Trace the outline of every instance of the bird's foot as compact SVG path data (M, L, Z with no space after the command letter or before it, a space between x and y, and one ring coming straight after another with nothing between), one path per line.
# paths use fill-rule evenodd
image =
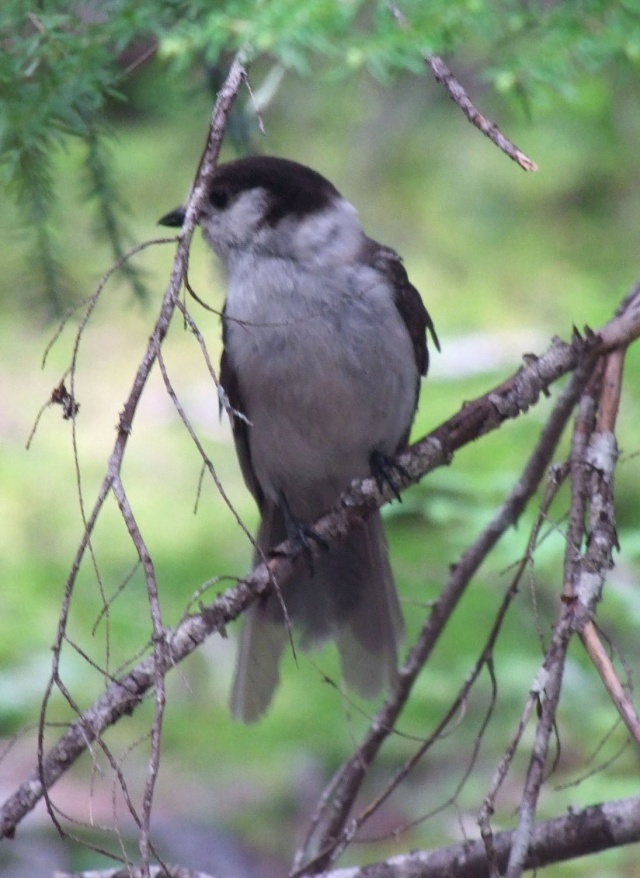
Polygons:
M303 522L293 514L283 493L280 492L280 504L284 518L287 537L292 546L294 552L302 551L311 576L315 575L315 566L313 548L314 544L325 551L329 551L329 542L311 527Z
M390 487L398 501L402 502L400 491L402 484L402 480L410 480L409 474L404 467L392 458L378 451L374 451L370 456L369 461L372 475L375 480L378 487L379 491L383 492L386 485Z

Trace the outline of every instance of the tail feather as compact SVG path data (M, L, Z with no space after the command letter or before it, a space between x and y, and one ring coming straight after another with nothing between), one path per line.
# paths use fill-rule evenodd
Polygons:
M342 674L347 686L366 697L374 697L384 686L392 684L397 672L397 650L403 634L402 614L395 589L380 515L376 512L352 532L346 540L318 559L314 575L302 574L284 588L282 596L289 617L300 632L300 647L304 650L314 649L329 638L335 639L339 651ZM256 721L267 709L279 680L278 666L289 636L284 621L284 613L278 596L272 595L252 606L247 613L241 635L231 706L233 716L245 722ZM265 551L285 538L285 525L277 507L269 507L265 512L258 536L258 545Z
M271 595L264 599L259 599L246 611L240 635L235 673L230 702L232 717L248 724L257 721L267 710L279 681L279 663L289 636L284 621L284 615L277 596ZM256 539L258 549L264 552L286 539L286 530L282 516L276 507L269 507L264 514ZM253 563L258 560L257 553Z
M285 626L267 617L259 602L249 608L245 617L240 637L234 682L230 702L232 717L246 723L256 722L267 710L279 681L279 663L288 639L288 633Z
M398 650L404 631L401 608L398 599L389 562L386 542L380 516L376 514L368 519L362 528L357 528L350 537L348 549L359 556L361 576L366 579L364 583L364 593L337 631L336 642L340 656L342 674L347 686L365 697L374 697L386 686L392 686L397 676Z

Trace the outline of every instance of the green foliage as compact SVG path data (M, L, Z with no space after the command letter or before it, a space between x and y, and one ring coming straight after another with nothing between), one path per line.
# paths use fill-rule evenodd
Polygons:
M35 264L54 310L62 308L68 283L59 265L54 232L55 183L53 165L55 151L71 137L81 139L87 146L87 165L92 181L87 194L97 200L99 219L116 259L124 252L126 236L121 219L121 201L103 144L106 116L115 103L123 100L134 71L156 51L180 75L204 64L213 69L223 54L244 47L251 57L264 57L304 75L321 67L328 75L343 77L363 69L385 82L404 70L419 75L424 69L424 54L443 51L459 54L462 62L476 64L499 92L512 95L527 107L554 93L571 98L582 73L599 71L613 60L636 66L640 59L640 11L635 4L592 0L572 4L521 3L517 0L431 0L408 0L398 5L378 0L235 0L226 3L116 0L96 6L57 0L44 0L36 7L24 0L8 0L0 11L0 159L8 187L33 235ZM143 295L140 278L128 272L136 294Z
M125 256L125 238L120 213L124 211L125 205L120 196L120 192L113 178L109 156L103 139L93 130L87 138L86 170L88 179L87 194L96 200L98 205L98 232L107 239L114 257L120 261ZM121 271L131 286L135 294L141 299L145 298L146 292L140 273L129 261L122 263Z
M510 92L521 97L528 103L533 99L548 101L553 94L573 101L577 95L577 86L584 75L600 73L609 62L637 66L640 56L640 7L633 2L612 4L604 0L587 0L587 2L551 4L545 10L542 3L514 4L511 13L502 19L500 38L496 40L496 31L492 29L490 38L495 44L492 51L493 61L485 73L499 91Z

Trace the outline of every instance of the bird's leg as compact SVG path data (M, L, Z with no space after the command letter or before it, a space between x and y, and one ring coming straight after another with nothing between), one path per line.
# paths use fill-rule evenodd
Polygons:
M325 550L329 550L329 544L323 537L293 514L284 493L279 491L279 505L283 514L288 541L297 549L301 549L307 563L311 577L315 572L314 559L312 549L312 542Z
M373 451L370 456L369 460L371 472L381 493L387 484L390 487L399 502L403 502L400 493L401 483L398 479L398 475L402 479L410 479L409 474L405 468L391 457L378 451Z

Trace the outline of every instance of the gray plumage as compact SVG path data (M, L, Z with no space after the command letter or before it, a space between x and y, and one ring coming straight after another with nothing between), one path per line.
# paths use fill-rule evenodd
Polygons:
M425 331L429 328L437 345L432 323L397 254L366 237L353 207L321 175L292 161L265 157L240 160L218 168L199 221L204 237L224 264L228 287L223 320L224 347L220 379L233 407L249 419L234 418L234 438L244 478L259 507L262 519L256 543L265 553L287 537L287 515L308 526L330 508L352 479L371 475L372 455L391 458L406 445L417 402L420 374L426 374L428 360ZM369 698L394 680L403 625L380 516L375 512L341 544L320 555L313 572L303 572L281 592L302 649L314 648L330 637L337 642L345 684ZM279 678L278 664L289 637L278 598L273 594L254 603L247 612L241 636L231 703L233 715L249 723L267 710Z

